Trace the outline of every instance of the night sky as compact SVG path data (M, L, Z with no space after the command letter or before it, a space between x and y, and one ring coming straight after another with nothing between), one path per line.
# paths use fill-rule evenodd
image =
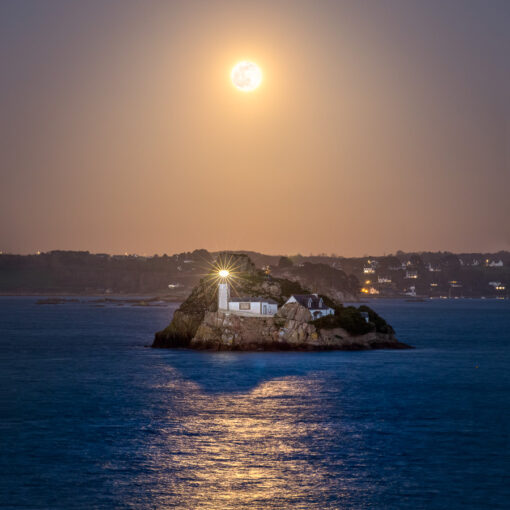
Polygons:
M243 249L274 253L335 253L349 256L410 250L493 251L510 248L510 8L509 0L451 1L200 1L4 1L0 2L0 251L18 253L64 249L117 253L171 253L196 249ZM230 82L230 70L240 59L256 62L263 71L263 84L251 94L238 91Z

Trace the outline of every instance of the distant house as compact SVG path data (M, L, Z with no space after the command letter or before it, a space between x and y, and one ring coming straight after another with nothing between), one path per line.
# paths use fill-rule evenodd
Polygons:
M405 290L404 294L411 297L416 297L416 290L415 286L410 286L409 288L405 289Z
M363 269L363 273L366 274L374 274L375 272L375 268L371 266L365 266Z
M388 283L392 283L392 279L384 276L379 276L378 279L378 283L381 284Z
M415 270L408 270L407 269L405 278L408 279L417 279L418 277L418 272Z
M492 260L488 265L490 267L503 267L504 265L503 261L502 260L496 261Z
M367 294L376 295L380 294L380 291L376 288L372 286L368 287L367 288L366 286L361 288L361 292L364 294Z
M309 310L313 318L316 319L328 315L334 315L334 309L326 305L321 297L316 294L307 294L305 295L293 295L289 298L285 304L293 303L297 303L303 306Z

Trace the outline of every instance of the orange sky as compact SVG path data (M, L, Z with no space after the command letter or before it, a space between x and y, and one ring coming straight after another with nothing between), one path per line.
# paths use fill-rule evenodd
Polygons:
M344 255L380 254L401 250L487 251L510 248L510 165L509 32L510 4L496 0L489 5L481 1L292 2L35 2L1 5L1 134L0 250L20 253L56 249L82 249L98 252L171 253L196 249L249 249L271 253L335 252ZM256 61L265 73L261 88L248 94L237 91L230 82L231 66L243 59Z

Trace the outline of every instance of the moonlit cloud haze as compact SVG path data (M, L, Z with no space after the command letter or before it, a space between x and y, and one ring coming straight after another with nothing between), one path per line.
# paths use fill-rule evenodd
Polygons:
M399 250L485 251L510 248L510 3L506 1L378 1L266 2L4 1L0 8L0 97L2 113L0 120L0 250L20 253L56 249L83 249L95 252L171 253L196 249L251 249L270 253L335 252L344 255L380 254ZM253 93L238 92L229 80L232 66L241 59L255 62L263 69L263 84Z

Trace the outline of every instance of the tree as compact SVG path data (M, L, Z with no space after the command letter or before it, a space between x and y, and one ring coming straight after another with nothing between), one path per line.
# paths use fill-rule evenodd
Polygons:
M281 256L279 260L278 265L279 268L288 268L293 266L293 262L292 261L289 257L285 256Z

